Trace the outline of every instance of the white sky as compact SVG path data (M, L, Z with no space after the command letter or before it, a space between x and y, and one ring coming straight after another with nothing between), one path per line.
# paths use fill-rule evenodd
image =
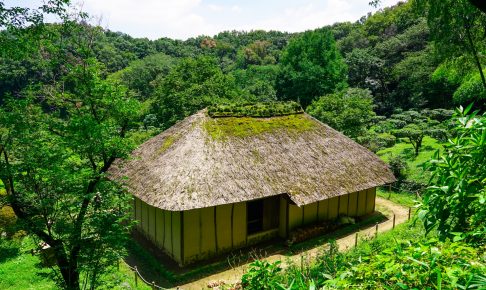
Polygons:
M164 37L183 39L200 35L213 35L226 30L247 30L258 29L297 32L320 27L337 22L350 21L355 21L369 12L377 11L376 9L368 5L369 0L246 0L102 0L85 0L81 2L74 1L74 3L82 3L83 10L96 18L102 26L111 30L123 32L135 37L146 37L153 39ZM3 2L8 6L38 7L42 0L7 0ZM398 0L382 0L381 7L390 6L398 2Z

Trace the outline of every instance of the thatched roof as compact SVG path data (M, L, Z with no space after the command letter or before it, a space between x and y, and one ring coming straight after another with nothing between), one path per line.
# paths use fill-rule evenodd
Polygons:
M286 194L299 206L321 200L374 187L395 181L394 177L384 162L371 152L337 131L305 114L266 118L210 118L205 111L200 111L144 143L133 152L133 157L128 160L117 160L110 170L111 177L119 179L127 177L126 183L130 192L148 204L165 210L178 211L238 202L282 194Z

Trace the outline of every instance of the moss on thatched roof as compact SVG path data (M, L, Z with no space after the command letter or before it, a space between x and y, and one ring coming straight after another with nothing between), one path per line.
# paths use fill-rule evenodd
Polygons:
M203 124L203 126L209 136L214 140L226 140L231 137L247 137L265 133L271 133L280 130L284 130L289 134L298 134L302 132L316 128L316 123L308 118L303 114L295 114L293 115L281 116L269 118L233 117L215 118L208 118Z
M238 202L286 193L299 206L332 197L358 191L393 182L394 178L387 165L371 152L335 130L305 114L299 114L268 118L238 118L234 117L210 118L206 110L189 117L141 145L129 160L117 160L110 170L111 177L120 179L127 177L127 188L136 196L150 205L167 210L179 211Z

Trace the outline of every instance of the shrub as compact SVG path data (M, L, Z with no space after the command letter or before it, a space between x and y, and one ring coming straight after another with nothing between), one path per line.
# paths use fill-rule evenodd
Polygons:
M486 115L479 116L478 112L470 113L471 105L467 109L459 108L456 112L453 119L456 125L453 133L454 137L444 147L445 153L437 152L434 158L428 165L435 177L424 194L423 203L419 216L423 221L428 232L437 227L440 239L455 238L459 235L463 238L480 243L486 242L486 168L483 164L486 164Z
M388 162L390 169L396 177L399 184L406 179L406 171L408 167L406 161L402 156L398 155L390 157L389 162Z
M357 285L364 289L468 289L471 285L472 278L477 277L486 271L485 258L480 256L478 250L464 243L457 242L453 243L440 243L433 241L415 244L411 242L398 243L393 247L386 248L380 253L368 258L366 262L350 266L337 273L336 278L327 281L326 285L332 288L346 289L355 287Z
M279 266L281 262L277 261L273 263L263 260L256 260L250 264L250 268L242 277L242 285L244 289L274 289L278 287L279 283L281 277L277 274L283 269Z

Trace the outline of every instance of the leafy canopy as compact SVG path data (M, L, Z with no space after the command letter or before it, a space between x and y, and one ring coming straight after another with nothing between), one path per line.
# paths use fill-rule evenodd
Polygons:
M331 31L327 29L320 29L322 30L306 31L301 35L291 40L283 52L280 64L281 68L279 77L277 80L277 97L282 100L290 100L299 101L304 109L316 98L332 92L337 89L345 86L347 69L345 64L337 48Z
M366 128L370 123L375 114L373 111L373 100L370 91L366 89L352 88L348 88L348 89L321 97L310 104L306 111L315 118L342 132L349 137L355 138L363 134Z

